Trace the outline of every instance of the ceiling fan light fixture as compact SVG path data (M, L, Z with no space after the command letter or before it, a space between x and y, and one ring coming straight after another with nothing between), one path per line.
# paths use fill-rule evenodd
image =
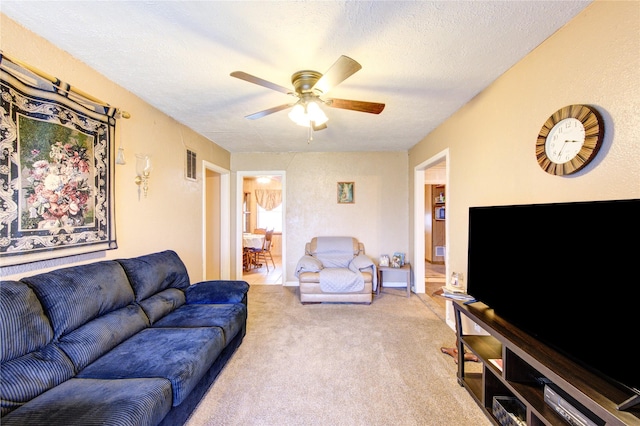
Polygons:
M308 120L314 122L317 127L327 122L328 118L319 106L315 101L310 101L307 105L307 112Z
M288 115L291 120L298 125L309 127L309 121L303 105L298 102L289 113Z
M301 101L295 105L288 115L291 120L298 125L305 127L310 127L312 122L313 122L315 126L320 126L327 122L328 118L319 106L316 101Z

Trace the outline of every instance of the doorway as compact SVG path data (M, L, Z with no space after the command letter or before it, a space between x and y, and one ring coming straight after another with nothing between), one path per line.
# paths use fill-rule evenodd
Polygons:
M425 242L425 294L431 297L446 284L445 274L446 270L445 261L447 249L446 228L446 189L446 160L443 160L425 169L424 191L425 195L424 212L425 224L424 228ZM441 297L432 297L433 301L444 310L446 305Z
M443 253L444 264L436 268L428 268L426 246L428 242L426 237L427 221L432 221L433 212L431 203L427 203L426 194L431 194L432 191L426 191L428 185L441 185L445 188L449 188L449 175L448 171L449 155L449 150L445 149L431 158L415 167L414 172L414 248L415 258L422 261L416 261L414 272L415 276L415 293L422 293L431 298L435 304L443 305L441 298L433 298L431 289L435 286L440 287L446 283L449 267L449 257L445 243ZM441 282L431 283L427 286L427 269L435 269ZM448 313L450 306L445 306L446 323L453 329L455 325L453 316ZM450 241L448 221L444 220L444 241ZM451 198L446 196L445 200Z
M237 206L238 217L236 254L237 258L236 265L237 275L250 284L281 285L285 283L286 278L284 265L286 264L286 224L284 219L286 208L286 184L284 171L253 171L251 172L238 172L237 186L238 208ZM274 229L271 244L271 256L273 264L270 260L268 265L253 266L247 270L243 267L244 234L253 233L257 228ZM265 208L257 201L256 191L276 191L268 197L279 196L281 201Z

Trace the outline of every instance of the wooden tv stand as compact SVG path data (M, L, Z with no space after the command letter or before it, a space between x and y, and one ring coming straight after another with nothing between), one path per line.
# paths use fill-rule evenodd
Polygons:
M493 423L499 424L492 410L493 396L515 397L526 407L526 426L555 425L565 425L570 424L544 401L544 383L551 383L569 397L589 411L597 425L640 425L640 405L624 411L617 410L616 406L631 396L627 390L617 386L590 372L578 364L509 323L481 302L464 305L462 301L454 301L458 356L458 382L469 392ZM481 372L465 372L464 350L474 353L482 364ZM463 316L484 329L489 335L466 334ZM491 359L502 359L502 371L493 363Z

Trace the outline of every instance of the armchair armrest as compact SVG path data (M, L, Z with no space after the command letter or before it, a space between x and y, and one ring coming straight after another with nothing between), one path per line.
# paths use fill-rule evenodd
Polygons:
M367 255L361 253L356 256L352 260L349 265L349 269L355 271L363 271L371 268L373 288L375 290L377 287L377 268L375 264Z
M363 254L359 254L352 259L349 265L350 269L354 268L358 270L365 269L369 267L374 267L375 265L371 259L367 256Z
M298 277L300 273L307 272L318 272L324 268L323 263L318 259L312 256L308 255L303 255L300 259L297 264L295 271L295 276Z

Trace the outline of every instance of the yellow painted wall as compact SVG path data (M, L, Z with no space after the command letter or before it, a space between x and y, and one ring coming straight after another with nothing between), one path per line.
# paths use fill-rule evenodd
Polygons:
M467 271L468 207L474 206L571 201L640 198L640 23L640 1L603 1L597 0L522 60L409 151L411 195L413 193L414 169L445 149L449 150L449 181L447 185L447 218L450 228L448 246L450 271ZM546 173L538 166L534 151L537 135L548 116L560 108L572 104L590 104L604 115L605 127L604 145L594 162L578 173L569 177L558 177ZM595 220L593 232L606 232L606 224ZM500 255L496 252L496 273L499 273Z
M128 164L115 167L115 215L118 249L91 254L2 268L3 279L18 278L60 267L108 259L135 256L168 249L174 249L186 264L192 281L199 281L203 275L202 259L203 255L202 195L203 177L201 163L202 159L228 171L230 164L230 153L172 119L47 41L22 27L2 14L0 18L2 49L6 56L17 59L58 78L107 103L129 112L132 119L117 121ZM148 198L138 197L138 188L135 184L135 153L151 153L153 168L150 180ZM189 181L184 178L185 146L198 153L197 182Z

